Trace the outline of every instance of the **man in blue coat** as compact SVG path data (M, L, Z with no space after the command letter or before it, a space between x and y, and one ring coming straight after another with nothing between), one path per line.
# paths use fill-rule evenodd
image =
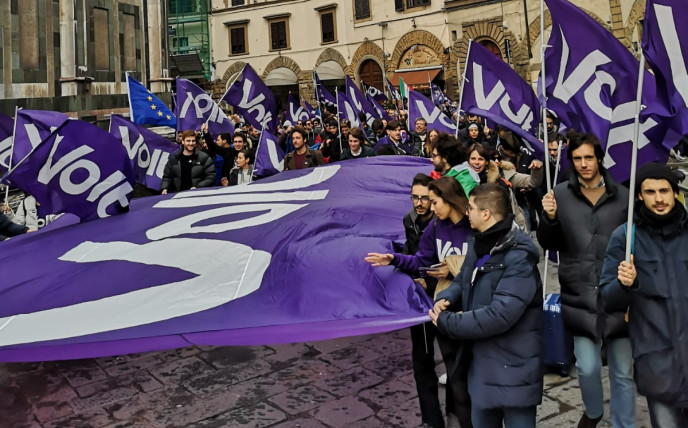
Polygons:
M635 369L634 375L638 391L647 398L652 425L656 428L671 428L688 427L688 311L686 307L688 300L688 264L686 260L688 253L688 216L685 209L676 199L679 191L677 177L665 166L651 163L642 166L637 172L636 201L634 212L634 226L620 225L611 235L601 277L602 297L607 308L616 310L628 308L628 325ZM626 233L633 233L631 249L633 254L630 262L625 261Z
M472 404L471 414L473 426L480 428L487 427L535 427L537 405L541 402L543 386L542 359L542 290L537 265L540 253L527 235L515 225L506 190L496 184L482 184L470 192L468 216L476 235L469 243L468 251L461 270L450 287L438 295L434 309L429 312L440 332L463 342L460 358L465 358L469 352L468 388ZM450 304L461 301L463 312L454 313L446 310Z

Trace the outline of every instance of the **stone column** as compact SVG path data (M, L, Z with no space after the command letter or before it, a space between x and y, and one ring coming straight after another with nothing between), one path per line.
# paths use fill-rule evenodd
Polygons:
M147 39L149 59L150 90L155 93L166 92L166 84L160 80L164 77L162 71L166 59L162 55L167 53L163 51L163 42L162 37L164 33L161 31L167 31L168 24L167 24L162 2L167 0L148 0L148 18Z
M75 7L74 0L60 0L59 5L60 45L60 75L61 95L65 96L77 94L77 84L75 78L77 77L75 55L76 57L76 22L74 13Z

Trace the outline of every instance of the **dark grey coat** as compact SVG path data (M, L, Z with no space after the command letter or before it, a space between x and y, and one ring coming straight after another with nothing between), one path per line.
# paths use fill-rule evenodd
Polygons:
M469 392L473 405L482 408L527 407L541 403L543 387L542 350L542 287L537 267L539 252L527 234L518 228L515 223L507 234L493 249L489 259L476 271L477 256L474 250L474 237L470 241L466 257L460 272L450 287L437 296L437 300L445 298L451 302L462 301L463 313L444 311L440 314L437 324L440 332L452 338L466 341L461 346L471 346L472 358L468 378Z
M561 285L562 316L567 330L574 336L585 336L596 342L604 337L611 339L628 336L625 320L625 311L618 310L607 313L602 306L599 288L599 282L602 265L611 233L620 225L626 221L628 198L628 190L624 187L617 185L607 171L602 171L606 186L606 192L594 206L582 195L575 171L571 173L569 180L556 186L554 192L557 205L556 219L552 222L543 212L537 232L537 239L542 247L551 251L559 251L559 281Z
M622 225L612 233L604 263L601 281L602 295L608 310L624 310L630 306L628 326L635 366L634 375L639 392L643 395L677 408L688 408L688 220L684 214L683 221L663 236L641 223L635 228L634 249L634 262L637 273L637 281L632 288L623 287L617 279L618 265L625 257L626 233Z

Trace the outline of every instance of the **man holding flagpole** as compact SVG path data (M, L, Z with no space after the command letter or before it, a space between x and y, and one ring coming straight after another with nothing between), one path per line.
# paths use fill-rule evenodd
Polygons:
M688 266L684 260L688 245L688 216L683 206L677 199L679 193L678 180L675 174L665 166L649 162L638 169L633 224L618 227L611 236L603 268L600 286L605 305L610 310L624 310L628 307L628 324L635 365L635 379L639 392L647 398L653 428L676 428L688 426L688 343L684 338L688 332L688 314L684 305L688 298L688 288L684 279L688 277ZM625 261L626 237L628 233L632 233L630 262Z

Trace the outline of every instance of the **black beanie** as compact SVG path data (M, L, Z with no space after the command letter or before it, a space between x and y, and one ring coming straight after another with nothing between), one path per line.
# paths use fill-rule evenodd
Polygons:
M676 174L670 169L664 165L661 165L657 163L646 163L637 170L635 192L637 196L641 191L641 184L646 179L664 179L668 181L671 186L674 193L679 193L678 178Z

